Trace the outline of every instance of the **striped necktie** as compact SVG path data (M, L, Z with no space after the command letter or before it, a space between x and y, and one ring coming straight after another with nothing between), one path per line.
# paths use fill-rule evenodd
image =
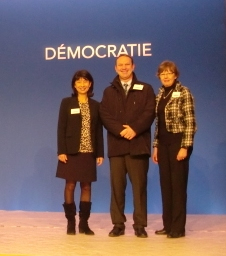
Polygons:
M128 89L128 84L124 84L123 86L126 96L128 92L127 87Z

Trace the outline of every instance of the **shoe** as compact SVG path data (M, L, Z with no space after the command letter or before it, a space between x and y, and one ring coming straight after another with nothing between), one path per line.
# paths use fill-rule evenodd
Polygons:
M172 232L168 234L167 237L168 238L177 238L184 237L185 236L185 232L180 233L176 232Z
M111 231L110 230L109 237L117 237L125 234L125 228L120 227L116 226L115 225Z
M144 228L145 227L141 227L139 228L135 228L135 235L140 238L147 238L148 237L147 233Z
M95 234L89 227L88 223L86 221L85 225L80 223L82 223L82 222L80 219L79 232L80 234L91 235L95 235Z
M75 220L68 220L67 229L67 235L75 235L76 234L75 225Z
M92 203L90 202L80 201L79 208L80 208L79 215L79 226L78 224L79 229L79 233L87 235L94 235L94 233L90 228L88 224L88 220L90 216L91 206Z
M167 232L164 228L160 230L156 230L155 233L157 235L167 235L168 233Z
M76 213L76 206L74 202L69 204L64 203L63 205L65 213L65 217L66 217L68 221L67 222L67 234L70 235L75 235L76 233L75 227L76 223L75 217Z

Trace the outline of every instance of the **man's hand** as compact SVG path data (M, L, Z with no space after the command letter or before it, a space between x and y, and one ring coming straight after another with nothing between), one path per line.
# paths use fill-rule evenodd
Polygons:
M136 132L128 125L123 125L124 129L120 132L120 135L126 139L131 140L136 136Z

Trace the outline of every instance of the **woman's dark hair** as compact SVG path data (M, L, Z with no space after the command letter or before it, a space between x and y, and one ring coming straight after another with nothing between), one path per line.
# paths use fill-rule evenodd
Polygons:
M175 74L178 79L179 75L179 71L175 63L171 61L168 60L164 61L159 65L157 72L157 74L156 74L159 79L161 73L165 71L170 71Z
M73 76L71 83L72 89L73 89L73 93L72 96L77 96L77 91L75 87L75 82L81 78L83 78L89 81L90 83L91 81L91 85L87 93L88 98L89 97L91 97L95 94L93 93L94 81L92 75L86 70L79 70L78 72L77 70Z

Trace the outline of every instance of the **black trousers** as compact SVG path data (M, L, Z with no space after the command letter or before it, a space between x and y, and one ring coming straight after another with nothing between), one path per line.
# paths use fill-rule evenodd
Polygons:
M126 155L124 156L114 157L110 157L110 166L111 188L111 201L110 210L112 222L115 226L123 227L125 226L126 218L124 213L125 203L125 193L127 182L127 173L129 178L132 185L133 197L134 209L133 216L134 224L134 228L147 226L147 176L149 165L149 155L139 156L134 156Z
M167 232L178 232L180 233L185 231L186 217L187 193L187 188L189 168L189 159L192 152L192 148L188 148L188 156L183 160L179 162L176 158L178 153L181 147L181 142L177 142L172 144L167 145L159 144L158 149L158 160L160 175L160 182L162 198L163 214L163 223L164 227Z

